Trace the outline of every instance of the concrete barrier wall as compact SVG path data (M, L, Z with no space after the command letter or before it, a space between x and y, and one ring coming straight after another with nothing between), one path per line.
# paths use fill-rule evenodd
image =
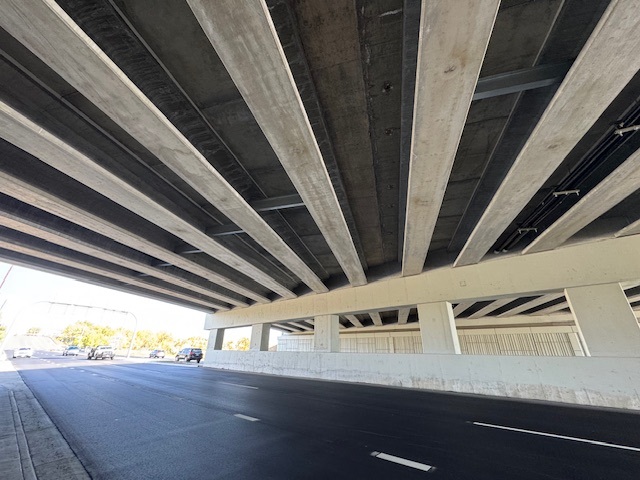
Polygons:
M412 388L491 395L640 410L640 358L565 357L490 356L486 355L366 354L299 352L245 352L208 350L204 363L206 367L298 377L397 386Z

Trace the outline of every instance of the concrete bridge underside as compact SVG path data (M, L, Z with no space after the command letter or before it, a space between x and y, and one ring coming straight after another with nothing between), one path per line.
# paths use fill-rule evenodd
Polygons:
M149 0L5 0L0 7L0 259L201 310L210 336L206 366L344 380L640 408L640 331L635 311L640 299L640 0L439 1L433 0L192 0L165 2ZM465 329L539 328L572 328L581 357L461 355L460 336ZM340 339L383 332L418 332L420 353L386 355L340 352ZM271 328L314 340L312 352L265 352ZM254 326L250 352L221 352L225 328Z

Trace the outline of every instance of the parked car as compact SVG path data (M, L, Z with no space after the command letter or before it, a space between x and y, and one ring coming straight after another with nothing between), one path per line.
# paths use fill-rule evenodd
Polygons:
M71 355L78 356L81 352L80 348L77 346L70 346L66 347L62 354L63 356L67 356Z
M90 359L98 359L98 358L102 359L109 358L113 360L115 353L111 346L98 346L91 349L88 354L87 358Z
M163 358L165 357L165 353L164 350L158 349L154 349L156 350L152 350L149 355L149 358Z
M192 348L188 347L190 348L185 348L180 351L175 357L175 361L178 362L183 358L186 362L190 362L192 360L196 360L199 364L203 357L203 353L201 349L197 348Z
M13 350L13 358L21 357L25 357L30 358L33 354L33 349L30 347L21 347Z

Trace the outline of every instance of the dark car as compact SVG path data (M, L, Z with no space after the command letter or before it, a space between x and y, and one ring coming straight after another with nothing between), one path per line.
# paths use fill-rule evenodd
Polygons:
M158 349L154 349L156 350L152 350L149 355L149 358L163 358L165 357L165 353L164 350Z
M197 348L183 348L175 357L176 363L182 359L186 360L186 362L190 362L192 360L196 360L199 364L203 357L203 353L201 349Z

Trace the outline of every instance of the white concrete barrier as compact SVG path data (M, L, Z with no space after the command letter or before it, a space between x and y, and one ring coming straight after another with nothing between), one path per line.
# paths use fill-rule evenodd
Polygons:
M572 357L492 356L485 355L367 354L301 352L245 352L208 350L204 365L213 368L299 377L405 387L412 388L491 395L640 410L640 358Z

